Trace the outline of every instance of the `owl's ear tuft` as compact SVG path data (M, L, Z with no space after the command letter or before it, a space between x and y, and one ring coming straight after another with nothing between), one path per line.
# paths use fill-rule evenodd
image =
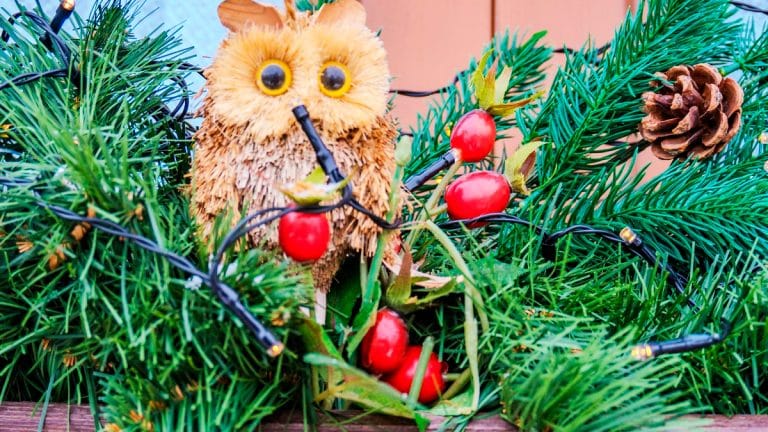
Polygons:
M357 0L336 0L334 3L326 4L317 12L317 22L327 24L347 23L365 26L366 20L366 12L364 6Z
M283 21L279 12L275 7L260 4L252 0L225 0L218 6L218 15L223 26L233 32L238 32L250 26L257 26L281 28L283 25Z

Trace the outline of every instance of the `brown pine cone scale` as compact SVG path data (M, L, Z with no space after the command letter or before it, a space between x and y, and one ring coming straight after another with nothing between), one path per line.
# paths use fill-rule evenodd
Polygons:
M661 159L686 158L690 156L700 159L705 159L723 150L738 131L741 125L741 109L744 97L742 89L736 81L728 77L724 78L713 66L706 64L698 64L694 66L674 66L664 73L656 74L659 78L650 84L660 90L656 92L647 92L643 94L644 110L647 114L640 123L639 130L644 139L650 143L654 154Z

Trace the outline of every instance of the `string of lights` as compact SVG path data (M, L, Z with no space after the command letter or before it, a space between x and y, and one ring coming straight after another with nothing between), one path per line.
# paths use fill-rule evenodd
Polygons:
M149 251L163 257L180 270L199 279L211 288L220 301L251 330L259 344L272 356L278 356L284 349L282 342L248 310L235 290L220 280L219 273L227 250L253 230L273 222L288 213L298 211L314 213L325 213L347 205L364 214L383 229L398 229L401 222L390 223L366 209L354 199L352 186L347 184L339 201L327 206L319 206L263 209L245 217L228 233L211 259L208 272L201 271L187 258L164 249L155 242L132 232L119 224L99 218L82 216L68 209L48 204L37 195L36 203L63 220L75 223L86 223L105 233L124 238ZM456 229L479 222L516 224L528 227L542 237L542 252L545 258L553 259L557 240L570 235L593 235L613 243L621 244L625 249L666 273L668 280L681 295L689 281L666 263L662 264L655 252L643 242L630 228L625 228L620 234L583 225L575 225L551 234L530 222L506 213L495 213L473 219L452 221L441 224L442 229ZM30 84L42 78L55 77L71 77L79 75L71 63L71 52L57 33L67 16L64 4L75 3L65 0L60 7L63 11L59 22L49 24L35 14L24 12L14 15L11 22L22 17L28 18L44 31L41 41L47 39L52 50L58 54L67 67L43 72L20 75L0 85L0 90ZM640 359L647 359L663 354L684 352L707 347L723 341L730 330L729 321L723 320L720 334L695 334L668 341L646 343L634 348L631 354ZM313 146L319 163L332 182L339 182L345 178L338 168L332 154L321 140L311 121L306 108L300 105L292 111ZM174 120L181 121L186 118L189 107L188 85L182 76L173 81L182 88L182 99L174 109L165 109L164 113ZM431 91L417 91L395 90L391 92L410 97L426 97L442 92L460 80L460 72L449 86ZM436 175L439 170L419 174L405 183L405 189L413 190ZM0 177L0 184L7 188L33 188L33 182L4 177ZM762 10L736 1L731 1L734 6L755 12L768 13ZM180 68L204 75L200 68L186 63ZM7 43L11 36L4 31L0 38ZM695 304L689 297L688 304L695 308ZM605 46L597 50L605 51Z

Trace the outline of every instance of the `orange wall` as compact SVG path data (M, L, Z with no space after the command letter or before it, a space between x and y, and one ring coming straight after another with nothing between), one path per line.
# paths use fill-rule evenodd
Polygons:
M448 84L457 72L465 68L472 57L477 58L493 35L508 30L528 34L541 30L549 31L544 41L553 46L579 48L591 36L598 46L609 41L629 10L636 4L636 0L360 0L367 8L369 28L382 30L382 38L387 49L391 71L394 78L393 88L413 90L431 90ZM417 113L425 112L430 99L414 99L398 97L394 114L404 127L414 125ZM562 56L557 54L549 68L550 75L556 66L562 63ZM655 159L647 154L641 155L642 160L651 161ZM664 165L655 164L651 172L658 172Z
M390 66L394 79L393 88L418 90L438 88L448 83L458 71L466 67L470 58L478 56L494 34L508 30L529 34L544 29L549 30L545 42L555 46L580 47L591 35L599 45L608 41L634 0L361 0L368 12L368 24L373 29L381 29L384 43L388 51ZM401 98L397 102L395 114L405 126L414 124L417 112L422 112L429 101Z

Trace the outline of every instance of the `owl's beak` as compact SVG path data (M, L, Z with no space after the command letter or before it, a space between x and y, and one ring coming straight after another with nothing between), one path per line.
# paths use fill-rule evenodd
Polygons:
M316 154L318 162L323 170L332 182L339 182L343 181L345 177L338 167L332 154L321 138L311 119L310 115L305 105L299 103L292 111L297 121L306 135Z

